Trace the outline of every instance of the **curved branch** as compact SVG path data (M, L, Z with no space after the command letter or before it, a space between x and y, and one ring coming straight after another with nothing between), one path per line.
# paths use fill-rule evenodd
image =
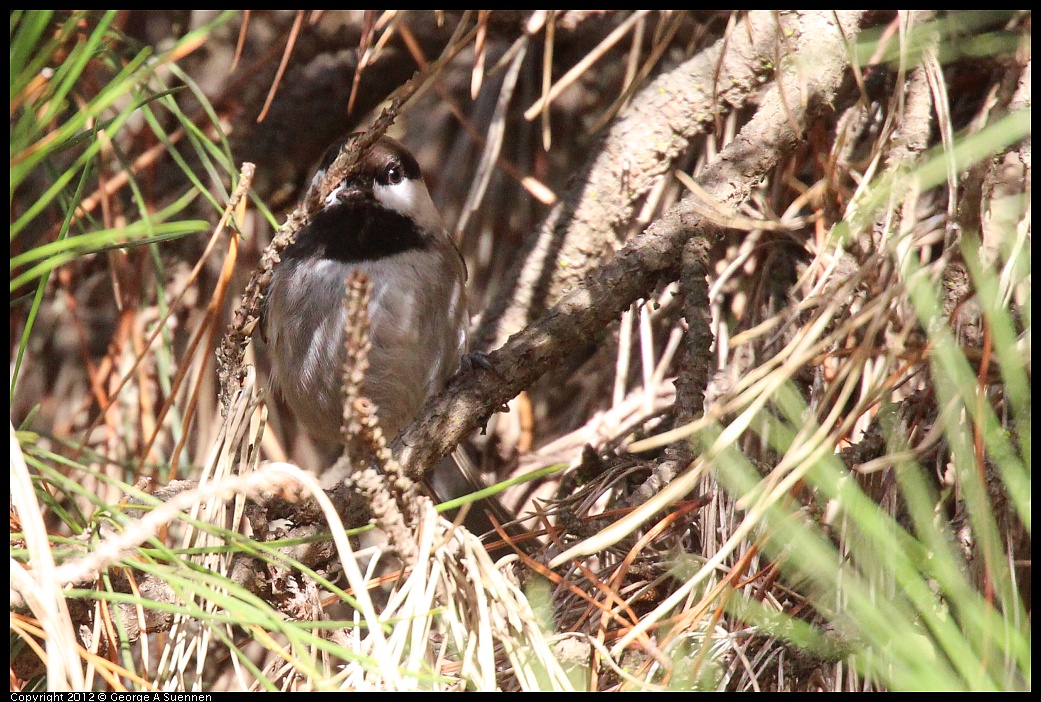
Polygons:
M778 38L782 29L788 31L798 26L795 14L756 10L731 26L727 36L705 51L664 74L640 91L610 130L565 197L558 203L528 240L511 273L505 290L485 313L477 336L479 348L498 348L509 335L537 318L555 301L618 245L618 229L627 226L640 202L688 149L691 139L710 130L720 115L746 104L777 64Z
M487 357L496 371L478 370L453 376L444 392L429 400L420 417L395 440L392 447L407 474L418 478L488 416L613 320L636 299L649 293L663 276L678 276L683 245L693 236L712 236L715 226L700 213L705 208L688 196L626 245L611 260L594 269L535 324L512 335L504 346ZM763 99L762 106L737 137L697 179L703 191L717 202L735 210L780 158L796 146L808 124L834 108L849 58L848 42L856 35L862 12L850 11L842 13L804 13L789 38L797 52Z

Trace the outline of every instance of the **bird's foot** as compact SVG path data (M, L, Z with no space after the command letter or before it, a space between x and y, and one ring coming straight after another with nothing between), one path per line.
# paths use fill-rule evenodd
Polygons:
M487 353L480 351L474 351L463 355L461 361L460 368L460 372L471 373L478 369L486 371L491 373L501 380L505 380L501 373L497 370L491 362L490 357ZM491 414L482 418L480 424L482 436L487 433L487 424L491 417L496 412L500 412L504 413L509 411L509 405L504 403L500 406Z

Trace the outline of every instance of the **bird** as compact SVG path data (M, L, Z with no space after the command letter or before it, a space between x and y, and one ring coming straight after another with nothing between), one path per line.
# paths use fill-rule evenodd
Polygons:
M467 354L469 319L466 291L467 267L428 192L417 160L398 140L382 135L318 205L319 209L282 252L261 307L261 330L269 348L271 388L280 395L306 431L325 447L342 446L341 430L346 311L343 304L346 279L356 269L367 275L371 287L368 307L370 348L362 392L373 402L384 436L392 439L417 416L427 398L441 389ZM471 467L447 460L433 470L428 482L435 499L441 502L480 489ZM356 132L330 146L312 180L306 199L314 199L326 172L347 141L361 137ZM490 528L488 520L477 518L470 530Z

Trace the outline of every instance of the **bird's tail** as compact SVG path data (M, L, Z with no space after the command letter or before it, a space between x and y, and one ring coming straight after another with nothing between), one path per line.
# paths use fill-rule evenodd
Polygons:
M459 446L451 456L446 456L437 467L427 478L427 486L436 502L440 503L475 493L485 486L474 463L463 446ZM494 495L473 502L462 524L472 533L481 537L497 534L492 521L492 517L512 536L517 536L524 531L515 523L516 516L509 513Z

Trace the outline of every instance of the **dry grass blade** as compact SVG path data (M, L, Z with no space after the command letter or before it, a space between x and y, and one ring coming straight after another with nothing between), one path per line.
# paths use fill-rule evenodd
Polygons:
M465 230L471 214L477 210L492 178L493 168L498 162L506 130L506 110L510 103L521 67L527 52L527 41L522 39L523 42L511 62L504 78L485 140L483 151L456 227L457 235Z
M62 589L62 585L50 546L44 519L37 502L30 475L12 424L10 430L9 456L12 476L11 495L12 506L18 515L30 560L31 569L27 570L11 561L12 594L17 593L34 613L41 626L48 634L46 640L47 688L58 691L83 689L84 679L77 651L76 636Z
M269 90L267 99L257 118L257 122L263 122L273 101L280 82L290 58L306 13L306 10L297 10L295 18L274 80Z
M544 95L527 109L524 113L524 117L529 121L540 115L548 116L548 107L555 99L581 75L585 72L630 31L634 25L641 21L650 10L639 10L631 15L563 76L551 85L544 84L543 89ZM547 45L552 45L552 37L547 26ZM546 65L552 65L552 54L548 53L546 57ZM548 72L544 74L544 80L550 76ZM549 144L544 142L544 148L549 149Z

